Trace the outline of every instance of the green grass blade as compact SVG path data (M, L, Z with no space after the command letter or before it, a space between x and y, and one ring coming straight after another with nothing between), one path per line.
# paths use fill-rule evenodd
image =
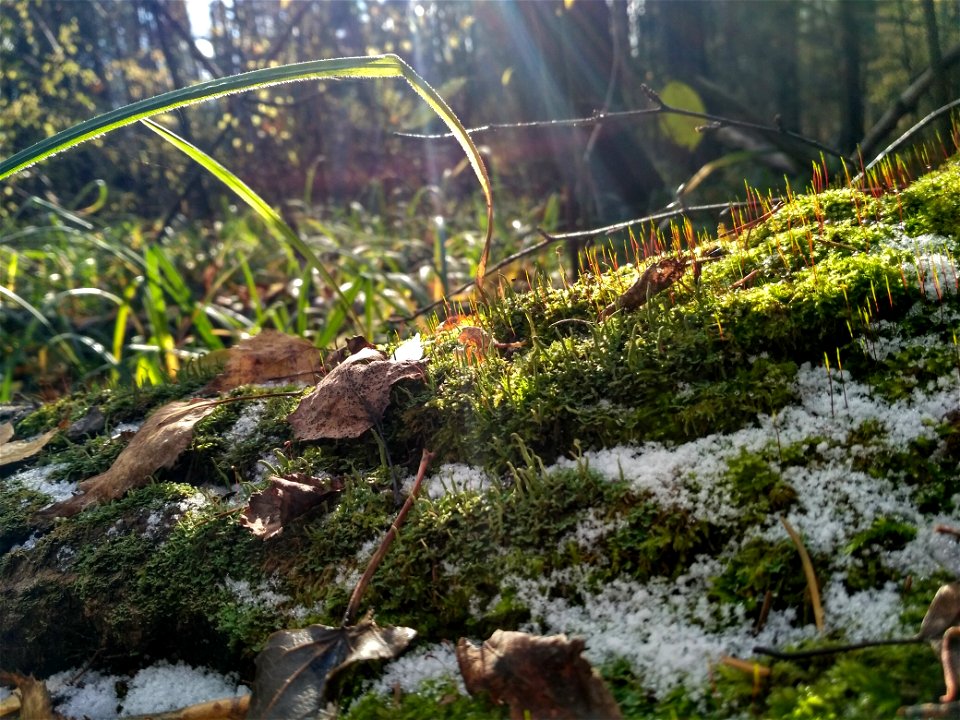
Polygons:
M477 272L477 285L481 292L493 231L493 204L491 183L480 153L462 124L440 95L397 55L388 54L378 56L326 59L262 69L205 82L145 99L114 110L73 126L13 155L0 163L0 181L29 166L90 139L161 113L233 93L296 81L344 78L381 78L402 77L450 129L465 152L484 192L487 206L487 228L485 244Z
M307 243L298 236L272 207L238 177L209 155L169 130L150 120L143 120L144 124L206 169L252 208L279 240L298 251L307 261L308 265L317 270L327 285L344 304L353 320L359 325L359 323L339 289L338 284Z

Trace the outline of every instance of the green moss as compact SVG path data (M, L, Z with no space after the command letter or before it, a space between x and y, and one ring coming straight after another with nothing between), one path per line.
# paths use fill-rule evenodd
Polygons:
M902 549L908 542L916 537L917 531L916 527L900 519L885 516L876 519L870 527L855 535L845 550L854 560L847 574L846 584L852 590L862 590L879 587L890 581L900 581L901 573L890 570L883 561L886 553Z
M899 193L883 199L884 215L888 222L897 223L902 222L907 233L914 235L929 233L960 239L960 204L956 201L960 194L960 165L955 158L938 171L920 178Z
M746 526L762 523L770 517L785 513L797 501L797 493L765 459L742 448L739 455L728 463L728 470L724 478L731 488L737 505L745 509L740 520Z
M493 720L510 717L507 706L497 706L484 696L473 697L461 695L453 682L429 682L415 694L402 693L391 697L370 694L365 696L349 708L342 716L344 720L421 720L429 717L438 720Z
M807 682L785 682L775 674L767 701L766 716L794 720L870 720L896 716L899 707L928 701L942 693L942 677L935 657L928 647L920 645L869 649L843 656L822 672L807 677Z
M32 575L30 568L53 565L62 569L49 585L18 593L17 606L37 610L52 602L82 608L74 614L58 619L62 640L52 648L34 646L31 659L10 659L20 667L51 667L46 651L66 657L94 652L97 648L114 658L117 668L135 667L145 656L175 658L225 669L236 669L244 662L249 662L268 633L285 625L281 611L251 608L233 596L224 585L226 578L262 583L265 577L261 568L263 543L227 517L218 517L211 511L191 511L179 521L173 519L182 511L173 505L195 495L194 487L161 483L133 491L121 500L85 511L71 521L59 524L27 555L7 560L0 567L0 576L7 582ZM18 632L17 628L3 627L4 634Z
M4 481L0 488L0 563L3 556L13 546L25 542L33 532L33 525L31 521L31 515L49 503L48 497L40 493L26 488L21 485Z
M643 581L657 575L673 579L681 574L698 555L714 552L722 545L725 536L708 522L693 517L686 511L664 508L653 503L643 502L624 513L622 526L599 542L599 551L610 560L608 565L594 571L593 578L597 585L620 575Z
M418 501L363 600L382 624L411 625L427 640L481 637L531 620L517 587L545 576L557 579L550 592L573 603L616 579L677 578L700 556L720 557L725 566L711 583L708 600L742 607L756 620L767 595L773 608L795 608L810 620L806 581L793 543L758 539L751 531L797 503L796 491L784 480L785 469L811 467L849 449L851 470L907 486L923 512L944 514L959 494L957 424L945 418L909 447L892 449L883 424L864 422L841 441L816 437L742 452L730 461L721 487L739 507L738 518L711 521L709 514L664 507L623 483L603 480L582 467L546 473L543 464L590 449L656 441L670 445L750 426L758 415L773 415L796 401L798 366L840 357L848 374L888 401L905 399L960 369L955 339L956 295L930 302L904 268L916 258L886 242L905 233L938 232L956 240L959 166L952 165L892 199L842 189L797 197L735 240L719 242L726 254L638 308L600 320L599 313L635 281L645 264L585 277L561 291L537 283L530 294L509 292L476 311L475 323L517 347L467 358L454 330L428 338L429 380L395 385L390 406L377 429L387 454L372 433L350 441L295 442L285 418L299 398L271 398L255 430L234 442L229 433L247 401L224 404L196 427L192 445L175 467L157 473L154 484L58 524L29 552L10 553L0 560L0 592L10 617L2 619L2 645L24 648L18 667L48 671L82 663L97 650L132 666L148 655L243 670L270 631L288 625L292 605L310 608L308 620L338 624L356 577L396 515L386 454L398 477L413 471L425 446L445 460L484 465L494 479L486 492L460 492ZM716 668L708 694L682 689L654 699L626 662L602 670L629 717L761 716L772 717L888 716L898 704L939 693L937 673L924 649L899 648L798 664L776 662L767 688L743 673ZM279 472L333 473L345 479L346 490L327 506L287 524L281 536L264 543L237 524L236 515L213 501L155 534L148 521L195 492L192 482L231 483L251 475L259 458L280 447ZM21 422L18 434L26 436L82 416L93 404L103 408L109 428L194 391L202 380L186 372L183 382L139 389L96 389L45 407ZM845 586L865 590L901 578L883 562L918 531L902 518L881 517L849 543ZM420 694L363 699L349 711L349 717L486 717L507 712L440 686ZM66 463L56 478L84 479L105 470L125 445L102 436L71 444L59 436L36 461ZM5 543L20 542L31 534L29 515L44 499L13 486L0 490L0 519ZM241 599L226 585L228 579L291 596L274 608ZM914 628L936 587L921 577L904 599ZM586 544L574 535L586 516L607 528ZM829 579L830 558L814 557L821 584ZM56 634L37 619L64 613ZM910 668L922 668L926 679L909 688ZM836 405L843 402L843 381L835 385ZM564 583L565 572L587 582ZM901 344L889 355L887 340ZM951 239L944 252L960 251ZM751 282L734 285L756 270Z
M746 542L729 561L723 573L714 580L711 586L711 595L722 602L743 605L749 613L758 613L765 601L766 594L770 593L770 607L776 609L789 607L803 608L808 620L812 620L812 613L806 598L807 584L797 548L787 538L774 542L759 538L755 538ZM827 578L817 575L821 584L826 582ZM815 567L823 567L825 563L818 563L814 560Z

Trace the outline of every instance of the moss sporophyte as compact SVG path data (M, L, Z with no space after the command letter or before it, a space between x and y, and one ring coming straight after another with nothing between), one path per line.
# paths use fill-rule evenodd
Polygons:
M664 257L642 259L556 289L537 281L527 293L510 290L478 307L468 323L507 348L486 343L468 359L460 327L420 328L428 371L393 385L375 437L296 441L286 420L305 391L244 386L236 397L287 391L295 395L227 403L199 422L180 458L125 495L37 530L35 514L64 495L65 484L101 474L131 441L116 429L173 400L191 398L203 383L89 391L39 409L15 423L18 440L78 420L95 404L105 416L103 430L70 440L60 433L39 454L16 466L0 466L0 593L5 611L0 623L5 668L46 676L103 657L117 671L133 670L160 656L253 676L252 660L272 631L315 623L339 624L352 589L396 514L393 479L406 491L423 447L436 451L435 468L364 595L379 624L415 628L419 638L405 656L344 678L341 704L346 717L493 716L504 711L463 694L450 641L485 638L498 629L581 635L587 655L629 717L889 717L901 706L936 700L945 690L937 657L923 646L876 648L807 662L754 655L755 645L792 649L914 635L937 587L960 572L955 539L932 529L958 509L960 448L956 435L960 382L955 336L960 319L955 259L960 248L960 167L954 160L909 186L880 196L850 188L796 196L765 218L702 244L724 251L629 309L617 300ZM265 489L270 473L342 478L343 490L263 542L240 525L238 516L249 492ZM796 530L818 584L824 631L816 631L809 577L780 517ZM720 661L724 655L766 668L760 675Z

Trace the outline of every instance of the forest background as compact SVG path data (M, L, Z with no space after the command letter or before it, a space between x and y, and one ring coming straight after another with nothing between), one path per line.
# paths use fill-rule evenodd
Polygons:
M953 0L780 0L748 1L540 0L536 2L207 0L5 0L0 5L0 156L5 157L92 115L202 80L288 62L393 52L403 57L442 94L467 127L560 120L655 107L647 87L675 107L767 126L771 132L727 122L703 131L706 120L656 113L572 124L493 128L473 134L491 169L499 206L494 260L541 241L535 228L569 231L628 220L666 207L742 200L748 187L772 197L810 185L814 165L832 179L853 172L918 118L960 96L960 3ZM482 237L482 201L457 143L398 134L438 132L438 121L401 82L301 82L220 99L171 114L164 123L244 179L328 257L356 313L339 313L324 291L235 207L229 191L171 146L136 125L48 161L3 185L0 211L0 354L4 355L0 400L25 389L57 393L76 380L109 374L153 381L177 371L181 360L259 326L299 332L324 345L356 332L383 339L404 326L401 317L449 293L476 268ZM949 118L929 132L949 133ZM719 216L697 218L715 229Z

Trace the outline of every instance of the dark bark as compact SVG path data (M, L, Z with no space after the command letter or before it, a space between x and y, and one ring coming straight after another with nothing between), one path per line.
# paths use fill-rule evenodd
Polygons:
M841 42L840 80L842 89L840 106L841 120L840 136L837 143L843 151L852 150L860 138L864 136L865 118L864 101L862 89L862 47L862 15L860 11L860 3L853 0L842 0L839 4L839 19Z

